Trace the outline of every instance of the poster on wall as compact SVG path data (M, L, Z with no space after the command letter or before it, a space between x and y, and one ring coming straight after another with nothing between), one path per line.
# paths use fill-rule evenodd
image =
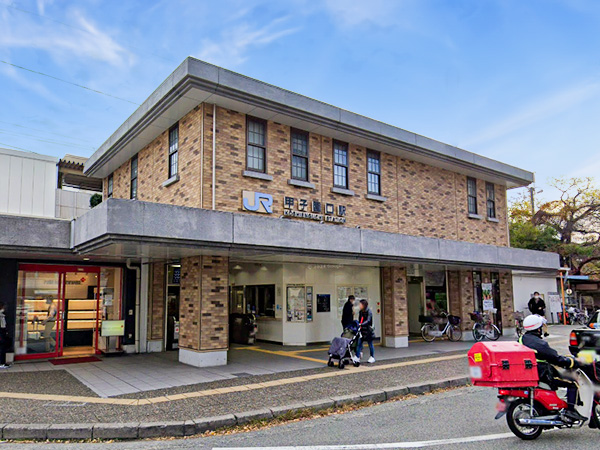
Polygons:
M482 290L483 310L486 311L492 311L494 308L493 291L493 287L492 283L482 283L481 286Z
M547 292L547 303L549 308L552 315L552 322L558 322L558 314L561 313L563 308L561 295L557 292Z
M288 285L286 293L287 307L287 322L305 322L306 303L305 290L305 285Z
M330 312L331 308L331 298L330 294L317 294L317 313L324 312Z
M355 298L359 301L364 299L368 301L368 288L365 286L357 286L355 287L354 288L354 294Z
M308 322L312 322L313 318L313 287L311 286L306 286L306 321Z

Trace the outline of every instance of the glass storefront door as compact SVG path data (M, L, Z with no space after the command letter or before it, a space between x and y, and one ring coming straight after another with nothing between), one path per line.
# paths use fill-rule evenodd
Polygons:
M15 337L15 351L17 359L26 359L34 357L49 357L58 356L60 350L62 318L62 303L64 280L64 274L57 271L36 270L19 270L17 301L17 313Z
M100 335L99 331L104 320L116 322L121 320L122 298L122 272L120 268L111 268L22 264L19 268L17 303L17 315L15 335L15 347L16 359L50 358L55 357L88 355L119 347L119 339Z

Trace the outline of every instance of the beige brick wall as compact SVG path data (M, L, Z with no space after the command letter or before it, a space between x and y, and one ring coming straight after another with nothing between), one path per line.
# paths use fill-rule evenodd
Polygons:
M155 340L164 339L165 310L166 296L165 288L166 288L165 263L156 263L152 265L152 273L150 292L148 322L148 340Z
M390 266L381 268L383 300L383 319L384 335L388 337L408 336L409 331L408 324L407 282L406 268L399 266Z
M506 219L506 189L500 185L495 188L498 223L467 218L466 176L387 154L381 154L381 194L389 199L383 203L366 199L366 148L349 143L349 188L356 193L353 197L332 193L333 180L332 165L332 138L311 133L309 137L309 181L315 185L314 189L290 186L287 181L291 178L290 157L290 127L273 122L267 122L267 173L275 178L271 182L241 176L246 164L246 115L218 107L217 111L216 210L242 212L241 191L247 190L271 193L274 198L274 218L283 214L283 196L290 196L347 206L347 226L408 234L506 246L508 242ZM139 153L139 200L195 207L212 208L212 105L201 105L189 113L180 121L179 170L180 181L168 187L161 186L167 178L168 144L168 129ZM113 196L117 198L129 198L129 162L115 171ZM478 179L478 212L484 216L486 211L485 182ZM204 179L202 190L200 180L201 132L204 117ZM326 226L344 226L330 223Z
M182 259L180 310L180 324L179 347L195 350L215 350L228 348L228 258L220 256L199 256Z

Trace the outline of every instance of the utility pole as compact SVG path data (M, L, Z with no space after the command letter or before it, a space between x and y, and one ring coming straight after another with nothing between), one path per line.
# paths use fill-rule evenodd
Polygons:
M528 188L530 193L531 211L532 221L535 214L535 201L534 197L535 193L535 187L531 186Z

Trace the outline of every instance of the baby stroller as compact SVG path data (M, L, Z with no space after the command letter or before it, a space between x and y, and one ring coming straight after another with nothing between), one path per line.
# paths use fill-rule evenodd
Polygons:
M346 328L345 328L341 336L333 339L328 354L329 354L328 367L334 367L334 360L338 360L338 365L339 369L343 369L345 365L352 362L356 368L360 365L360 361L354 361L359 340L361 336L360 327L357 321L355 321Z

